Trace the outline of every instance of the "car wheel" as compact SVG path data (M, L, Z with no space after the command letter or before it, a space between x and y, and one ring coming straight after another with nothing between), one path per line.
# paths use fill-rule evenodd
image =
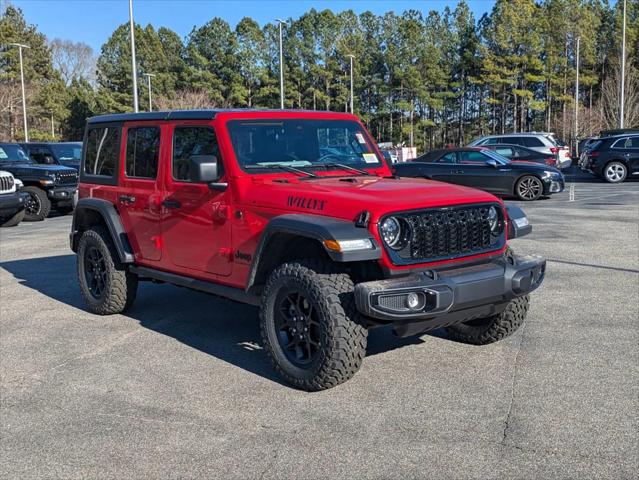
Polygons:
M138 280L137 275L129 272L125 265L120 262L108 229L98 226L84 232L78 242L77 261L77 270L81 293L90 311L97 314L104 315L120 313L132 305L136 295Z
M606 182L611 183L620 183L624 181L627 176L627 168L622 162L614 161L607 164L604 169L603 174L603 178Z
M260 314L261 333L265 348L275 368L287 382L296 387L308 391L317 391L333 387L351 378L359 369L365 356L367 340L367 330L360 322L353 298L354 285L349 275L337 272L330 264L314 260L302 260L281 265L270 275L263 293Z
M0 226L3 227L12 227L17 225L24 219L25 215L25 210L20 210L22 211L18 212L11 217L7 219L0 219Z
M481 319L477 319L467 322L454 325L447 327L447 331L451 339L464 343L479 345L484 345L496 342L505 338L513 334L523 323L526 317L529 306L529 296L526 295L512 300L500 314Z
M42 221L48 216L51 210L51 203L45 191L35 186L22 187L21 191L28 193L29 197L25 201L25 221Z
M515 188L515 194L520 200L527 201L531 201L539 199L543 192L543 185L541 181L538 177L531 175L526 175L519 179Z

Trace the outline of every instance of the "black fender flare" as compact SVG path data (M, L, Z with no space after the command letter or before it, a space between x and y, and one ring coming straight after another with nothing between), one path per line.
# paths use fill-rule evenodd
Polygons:
M134 254L119 215L114 205L110 202L105 200L93 198L84 198L79 200L75 208L74 212L70 237L70 245L72 250L76 252L79 238L82 232L80 230L83 224L83 218L87 211L98 212L109 231L121 262L129 264L134 262Z
M375 261L381 258L382 252L378 243L367 228L357 227L353 221L307 214L284 214L272 218L264 229L252 261L246 288L248 290L255 284L258 272L268 254L265 249L272 237L278 234L286 234L311 240L319 243L332 261L343 263L344 262ZM325 244L326 240L340 241L365 239L369 239L373 248L343 252L338 252L328 249Z

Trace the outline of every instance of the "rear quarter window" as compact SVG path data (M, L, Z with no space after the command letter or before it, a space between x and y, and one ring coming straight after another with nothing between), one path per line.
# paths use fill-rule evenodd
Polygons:
M84 158L81 181L85 181L89 183L108 184L115 184L117 181L117 170L119 163L119 153L121 126L110 124L108 125L102 125L90 126L87 130L84 153Z

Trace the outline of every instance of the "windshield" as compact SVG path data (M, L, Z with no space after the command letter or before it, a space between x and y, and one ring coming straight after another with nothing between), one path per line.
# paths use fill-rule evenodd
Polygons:
M278 165L299 168L337 168L336 163L357 168L367 168L382 166L382 159L378 157L366 133L357 122L345 120L316 120L300 119L280 120L279 119L228 121L228 129L236 156L241 168L254 170L262 167L266 169Z
M81 159L82 143L61 143L59 144L49 144L49 146L58 160L62 163L79 163Z
M19 145L8 144L0 145L0 163L33 163L29 158L25 152Z
M495 160L499 163L506 165L511 163L511 160L491 150L486 149L482 151L483 154Z

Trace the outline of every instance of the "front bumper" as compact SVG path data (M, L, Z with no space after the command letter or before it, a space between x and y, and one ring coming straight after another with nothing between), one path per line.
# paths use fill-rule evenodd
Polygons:
M563 176L559 177L554 177L554 176L541 180L544 186L544 190L543 194L547 195L555 193L559 193L563 191L565 187L565 180Z
M377 320L392 322L397 335L401 337L419 334L429 330L501 313L512 299L532 292L542 283L545 274L546 260L537 256L515 256L510 259L503 257L487 263L439 271L432 270L413 274L401 278L359 283L355 287L355 298L358 311L367 317ZM411 309L408 305L410 293L413 301L417 295L419 302Z
M69 204L72 204L75 193L77 190L77 186L66 186L64 187L60 186L56 186L46 191L47 195L52 201L61 202L69 202Z
M15 192L11 193L5 194L0 195L0 217L4 218L11 217L25 208L25 202L27 197L28 199L28 194L19 192Z

